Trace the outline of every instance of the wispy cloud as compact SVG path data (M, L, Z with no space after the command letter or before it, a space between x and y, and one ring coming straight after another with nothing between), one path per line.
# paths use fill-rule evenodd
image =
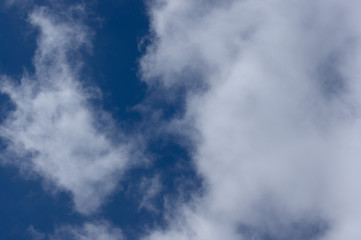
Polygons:
M52 240L60 240L64 239L79 240L120 240L124 239L121 230L113 226L106 222L96 222L94 223L90 223L84 224L84 226L80 228L68 227L63 227L58 229L55 235L50 238Z
M49 235L46 239L53 240L65 240L63 239L72 240L120 240L124 239L122 231L108 222L104 221L93 222L87 223L82 226L78 227L70 226L65 226L57 228L55 233L53 235Z
M313 225L316 230L305 230L310 238L335 239L355 239L361 237L361 232L358 226L361 219L360 202L361 194L358 185L361 179L358 173L360 166L360 137L358 133L361 127L360 117L361 95L359 66L361 58L361 31L359 27L361 4L356 1L296 1L290 0L254 1L210 1L172 0L168 1L157 1L150 5L151 28L154 34L154 39L142 61L143 78L150 84L156 84L160 81L167 87L183 85L188 87L187 110L184 116L174 123L184 122L194 126L197 131L190 135L197 140L197 150L193 157L197 171L205 180L206 192L203 197L195 199L191 205L180 206L169 223L168 229L152 232L148 238L153 240L166 239L247 239L251 236L257 239L266 236L276 239L287 239L288 234L296 233L295 226ZM204 87L199 90L194 82L199 82ZM174 128L188 126L171 123Z
M144 177L139 184L139 191L141 194L141 198L138 210L145 209L146 209L150 211L157 211L157 209L154 203L154 201L155 197L159 195L160 191L162 190L162 186L161 181L159 175L157 175L151 178L146 178Z
M82 62L80 57L79 50L90 47L90 32L81 22L78 17L78 21L71 16L82 14L83 6L75 6L65 13L51 11L46 8L37 8L29 15L29 22L39 30L38 47L33 60L35 69L35 74L25 74L20 81L3 76L1 80L1 91L9 95L16 108L6 119L0 127L1 136L7 143L6 157L2 161L11 164L15 164L22 168L29 168L34 172L41 175L46 182L57 189L68 191L73 195L76 211L87 214L94 212L100 207L104 200L115 188L124 171L130 163L130 152L131 140L124 137L119 129L114 128L112 118L100 109L96 109L87 101L98 93L95 88L86 87L80 80Z

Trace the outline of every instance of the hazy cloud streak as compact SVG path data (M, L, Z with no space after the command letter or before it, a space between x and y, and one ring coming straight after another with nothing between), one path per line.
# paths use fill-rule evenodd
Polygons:
M61 240L65 239L70 240L122 240L124 239L122 231L118 228L114 226L107 222L101 221L95 222L87 223L82 226L77 228L72 226L65 226L57 229L56 233L52 236L49 236L48 240Z

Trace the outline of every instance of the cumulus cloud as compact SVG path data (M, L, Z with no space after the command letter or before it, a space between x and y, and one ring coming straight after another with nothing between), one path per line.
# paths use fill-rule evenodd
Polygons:
M98 94L95 88L85 87L84 82L80 82L81 68L81 62L78 51L85 48L90 47L90 31L79 21L72 18L76 10L79 15L83 10L81 6L70 8L67 14L59 12L55 13L46 8L37 8L29 15L29 22L39 30L38 45L33 61L35 70L34 74L25 74L20 81L5 76L1 77L1 92L8 95L16 108L7 117L0 127L0 134L7 146L6 153L3 162L17 165L22 168L29 169L42 176L45 181L58 189L70 192L73 196L76 210L82 213L87 214L94 212L99 208L104 200L115 188L125 168L129 165L130 143L113 125L111 117L101 110L91 106L88 100Z
M160 0L149 5L153 41L141 63L143 78L151 85L161 82L165 87L188 86L186 113L179 119L175 119L171 126L180 132L190 132L184 126L193 126L196 130L188 136L197 143L193 159L198 173L204 178L205 194L191 203L174 210L167 229L152 232L146 239L156 240L165 239L305 239L356 239L361 237L359 225L361 218L360 202L361 198L359 168L361 119L360 52L361 31L359 27L361 4L354 0L342 1L334 0L306 1L282 0L260 1Z

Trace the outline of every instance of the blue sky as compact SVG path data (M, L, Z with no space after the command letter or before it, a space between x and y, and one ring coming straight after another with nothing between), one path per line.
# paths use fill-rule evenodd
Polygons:
M59 5L45 1L37 4L29 2L24 6L19 3L9 4L1 3L1 42L3 47L1 61L1 74L13 77L12 81L18 82L25 72L30 75L34 73L33 57L37 49L38 30L29 23L29 13L40 7L45 7L51 11L66 11L73 6L80 6L86 9L81 13L82 24L89 26L90 47L75 53L82 62L80 82L88 87L98 88L102 95L89 99L89 103L111 115L115 125L122 125L118 128L130 135L136 134L140 131L149 132L157 123L145 121L153 111L162 111L165 118L170 118L177 110L179 103L174 102L167 104L160 99L155 99L146 104L148 109L141 111L134 108L146 100L153 93L139 77L139 61L146 48L149 29L146 7L142 1L106 1L89 3L77 2L63 2ZM143 151L147 162L135 167L127 172L117 188L98 212L90 216L84 216L74 211L71 194L61 190L49 193L48 188L54 186L44 186L44 180L38 175L16 167L11 164L4 164L1 169L2 184L1 205L1 239L34 239L33 232L37 232L46 239L56 231L57 226L70 225L79 226L88 220L107 220L122 228L123 233L130 239L136 239L145 234L147 227L164 226L163 205L163 197L176 198L181 187L176 183L185 176L191 181L183 188L185 196L198 187L199 182L190 164L190 159L184 147L177 143L179 137L163 133L158 136L154 135L148 139L146 145L137 147L133 151ZM162 195L156 195L151 199L154 210L146 209L140 199L147 191L146 181L153 180L157 182L162 181ZM15 107L6 94L1 94L2 121ZM2 147L6 149L6 140L3 138Z
M147 1L138 0L68 1L3 0L0 7L0 239L71 240L216 240L357 239L361 237L359 228L361 192L359 188L361 109L359 66L361 62L361 30L358 25L361 4L356 1L323 0L317 1L276 0L264 1L161 0Z

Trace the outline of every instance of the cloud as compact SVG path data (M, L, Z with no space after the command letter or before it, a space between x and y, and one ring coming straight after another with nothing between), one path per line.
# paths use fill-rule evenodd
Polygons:
M86 223L81 226L77 227L71 226L66 226L58 227L53 235L49 235L46 239L53 240L107 240L120 240L124 239L122 231L118 228L105 221L99 221L95 222L90 222ZM45 234L37 233L43 235Z
M131 139L126 139L119 130L115 128L111 117L106 113L90 104L90 98L97 98L98 94L96 88L86 87L86 83L81 81L81 67L82 63L79 52L85 48L90 48L90 41L91 33L81 22L81 15L84 10L82 6L76 6L68 9L67 13L61 11L55 12L43 7L35 9L29 16L29 22L39 30L38 45L33 61L35 69L34 74L25 74L19 82L4 75L1 79L1 92L9 96L16 109L8 115L0 127L0 133L7 146L3 161L9 164L14 164L40 175L51 189L69 191L73 196L76 210L82 213L87 214L94 212L100 207L104 200L115 188L124 171L130 164ZM77 21L71 16L80 16Z
M44 240L45 238L45 234L42 233L38 231L33 227L35 226L31 226L28 228L28 232L30 236L31 236L33 240Z
M51 240L60 240L64 239L75 240L120 240L124 239L121 230L113 226L106 222L98 222L94 223L87 223L81 228L65 227L59 228L54 236L50 237Z
M157 211L157 209L154 203L155 198L159 195L161 190L162 190L162 186L161 181L159 175L157 175L150 178L143 177L140 182L139 185L139 192L141 192L141 198L138 210L145 209L149 211Z
M188 88L185 114L169 124L180 133L190 131L184 126L197 129L188 135L197 145L193 158L198 174L204 178L205 194L191 203L172 210L168 228L151 232L147 239L208 239L287 239L291 236L302 239L306 233L308 239L360 239L361 232L358 226L361 219L360 208L361 192L358 186L360 179L360 118L361 95L359 66L361 59L359 17L360 3L356 1L310 1L277 0L265 1L210 1L173 0L153 2L149 7L153 40L141 62L143 78L151 85L162 83L165 87L184 86Z

